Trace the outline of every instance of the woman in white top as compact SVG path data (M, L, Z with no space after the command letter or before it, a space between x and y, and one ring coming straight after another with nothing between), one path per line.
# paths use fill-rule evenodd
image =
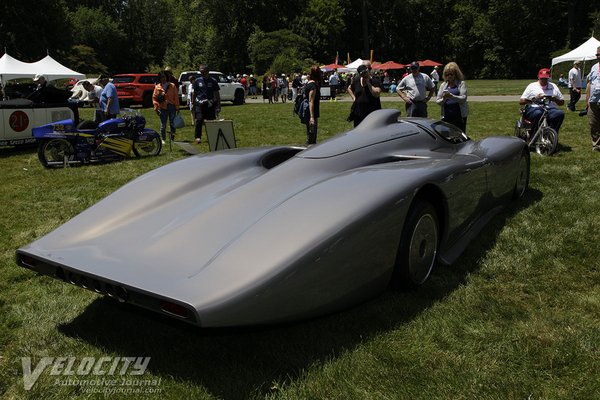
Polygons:
M441 107L441 116L443 121L450 123L456 126L466 133L466 125L468 113L467 94L467 90L463 75L458 65L454 62L450 62L444 67L442 76L444 80L438 92L436 101Z

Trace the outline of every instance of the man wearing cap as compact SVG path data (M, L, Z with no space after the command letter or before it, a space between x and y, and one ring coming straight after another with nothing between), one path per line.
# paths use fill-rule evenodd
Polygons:
M575 105L579 100L581 96L581 90L583 86L582 73L580 68L581 62L577 60L573 64L573 68L569 71L568 76L568 84L570 99L569 103L566 107L571 111L575 111Z
M592 142L592 149L595 151L600 151L600 62L599 62L592 66L587 78L586 103L588 107L588 117ZM600 47L598 47L596 53L596 58L600 61Z
M195 144L201 144L202 128L205 120L215 120L221 109L219 92L220 88L216 79L210 76L208 65L201 65L199 69L201 76L197 77L193 85L194 96L195 128Z
M532 83L527 86L518 103L526 106L524 117L533 123L534 131L536 130L539 121L544 111L538 103L546 96L550 101L547 119L549 125L558 132L564 119L564 112L557 107L564 105L564 98L558 87L553 83L549 82L550 74L550 70L546 68L541 68L538 73L538 81Z
M435 93L435 85L429 76L420 72L420 65L417 61L411 63L410 68L411 73L407 75L401 80L396 89L397 94L406 102L406 111L408 117L427 117L427 103Z
M47 81L44 75L38 74L36 74L33 79L33 81L36 85L35 91L36 90L40 90L46 87L47 83Z

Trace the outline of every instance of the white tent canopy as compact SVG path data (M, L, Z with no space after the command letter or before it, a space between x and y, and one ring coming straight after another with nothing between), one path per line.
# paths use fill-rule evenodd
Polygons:
M68 78L84 79L85 75L72 70L60 64L49 55L41 60L34 63L26 63L18 60L5 53L0 59L0 81L4 82L11 79L28 78L32 78L37 74L43 74L49 81L54 80Z
M338 69L338 72L356 72L358 67L359 66L363 64L363 60L360 58L359 58L348 64L343 68Z
M552 58L552 66L559 63L567 61L574 61L578 60L583 61L596 60L596 52L598 47L600 47L600 41L592 37L584 43L575 49L570 51L569 52L558 57Z
M14 58L7 54L4 54L0 59L0 80L4 81L12 79L16 79L25 77L29 77L31 78L37 73L35 68L29 63L25 63L18 60Z

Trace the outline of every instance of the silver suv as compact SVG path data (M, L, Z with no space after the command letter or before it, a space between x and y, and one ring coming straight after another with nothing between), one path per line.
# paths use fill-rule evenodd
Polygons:
M233 82L220 72L210 70L209 75L217 81L220 89L219 92L221 101L232 101L234 105L242 105L245 101L245 88L239 83ZM187 104L187 95L189 91L190 82L189 80L190 76L195 75L198 77L201 75L200 71L185 71L180 74L179 80L181 84L179 90L180 100L181 104Z

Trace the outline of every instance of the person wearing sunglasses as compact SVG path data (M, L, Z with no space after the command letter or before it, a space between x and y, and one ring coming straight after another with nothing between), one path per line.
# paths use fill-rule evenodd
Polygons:
M444 67L442 75L444 81L441 85L435 102L441 106L441 119L456 126L466 133L466 125L468 112L467 97L467 90L463 75L458 65L454 62L450 62Z
M587 78L586 102L588 111L587 113L590 127L590 131L592 142L592 149L595 151L600 151L600 62L593 65ZM600 61L600 47L597 47L596 58Z

